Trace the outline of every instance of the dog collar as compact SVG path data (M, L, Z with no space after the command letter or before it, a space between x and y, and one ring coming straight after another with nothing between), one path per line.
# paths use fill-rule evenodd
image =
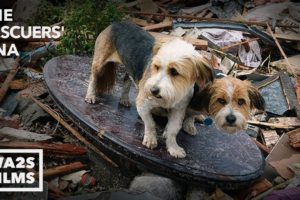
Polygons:
M206 126L208 126L212 125L213 121L210 117L208 117L203 120L203 124Z

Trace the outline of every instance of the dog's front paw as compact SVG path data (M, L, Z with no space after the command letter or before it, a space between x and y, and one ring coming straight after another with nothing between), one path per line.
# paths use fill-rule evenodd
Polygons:
M170 147L169 146L168 151L172 157L178 158L182 158L186 157L186 153L184 149L178 146L176 147Z
M195 126L194 123L190 123L186 122L188 123L183 123L183 130L190 135L194 135L192 136L196 135L197 131Z
M143 143L142 144L148 148L153 149L157 147L157 140L156 136L152 135L146 135L146 133L143 139Z
M119 104L125 107L131 107L131 104L129 99L127 98L120 98Z
M87 103L94 104L96 103L96 96L94 95L86 95L85 100Z

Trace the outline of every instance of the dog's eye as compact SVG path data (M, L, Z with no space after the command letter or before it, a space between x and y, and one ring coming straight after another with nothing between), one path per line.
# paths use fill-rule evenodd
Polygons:
M173 76L177 76L179 74L175 68L171 68L170 70L170 74Z
M243 99L238 99L238 105L240 105L240 106L244 104L245 104L245 100Z
M226 104L226 100L222 99L223 98L218 98L217 100L220 104L225 105Z

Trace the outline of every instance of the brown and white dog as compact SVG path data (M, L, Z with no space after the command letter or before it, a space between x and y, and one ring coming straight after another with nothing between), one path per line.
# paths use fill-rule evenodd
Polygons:
M194 87L196 82L202 83L213 78L212 70L205 64L202 56L196 51L192 45L180 39L174 39L163 43L157 40L147 32L136 26L127 22L119 22L113 24L104 30L98 37L96 41L91 74L90 81L85 99L89 103L95 103L96 99L96 94L105 92L112 88L115 80L115 73L116 67L115 63L124 64L124 65L129 76L126 76L127 81L125 82L121 99L121 104L129 105L128 93L130 88L131 82L128 77L131 77L138 86L138 94L136 100L136 104L137 110L145 125L145 129L143 141L143 145L151 149L157 147L156 126L152 116L152 111L157 108L161 108L168 111L168 121L163 135L166 139L166 144L168 152L174 157L182 158L186 156L184 149L179 146L176 141L176 136L181 128L187 107L193 95Z
M240 130L247 128L247 121L250 117L251 111L255 108L260 110L264 110L265 106L265 102L258 90L247 81L243 81L239 79L231 77L222 77L224 78L214 80L213 84L208 86L198 93L196 91L191 101L189 108L193 110L204 111L214 119L216 126L221 129L227 133L234 133ZM183 124L183 129L190 134L196 134L194 124L194 118L195 116L191 114L185 120Z

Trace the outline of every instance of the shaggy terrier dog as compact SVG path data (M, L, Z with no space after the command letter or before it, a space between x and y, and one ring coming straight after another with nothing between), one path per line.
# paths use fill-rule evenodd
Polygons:
M167 150L173 157L182 158L186 156L184 149L179 146L176 141L176 136L181 128L187 107L193 95L194 87L196 82L200 84L204 82L209 81L213 78L212 70L192 45L178 38L165 42L158 41L148 33L140 28L128 22L120 22L113 24L100 33L96 41L90 80L85 100L89 103L95 103L96 99L96 94L105 92L111 89L115 81L115 77L116 63L124 64L128 75L125 76L125 81L122 96L119 102L126 106L130 106L128 95L131 83L130 77L138 86L138 94L136 100L136 104L137 110L145 125L145 129L143 141L143 145L151 149L157 147L157 142L155 124L152 114L153 110L159 108L168 111L168 122L164 131L163 135L166 139Z
M225 77L220 79L216 79L211 85L209 85L200 92L195 92L190 104L188 113L191 113L191 109L194 110L205 112L213 118L217 127L228 133L234 133L240 130L247 128L247 121L250 117L251 111L255 108L260 110L264 110L265 106L265 102L258 90L247 81L243 81L239 79L230 77ZM183 129L190 134L194 135L196 132L194 124L194 114L188 114L183 124Z

